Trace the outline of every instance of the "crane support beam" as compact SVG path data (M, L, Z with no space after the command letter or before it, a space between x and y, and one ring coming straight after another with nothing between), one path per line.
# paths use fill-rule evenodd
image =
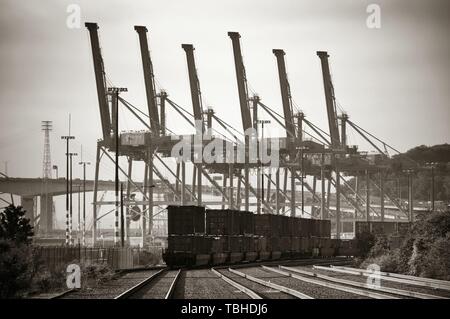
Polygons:
M292 110L292 104L291 99L290 88L287 76L285 60L284 56L285 52L280 49L274 49L273 52L276 57L277 61L279 77L280 86L282 101L286 131L287 138L288 137L294 138L295 126L293 121Z
M241 113L243 128L244 132L248 129L252 127L252 122L250 108L248 102L248 91L245 70L241 51L240 38L240 34L237 32L228 32L228 36L230 37L232 41L235 66L237 83L240 103Z
M98 99L100 114L102 127L103 139L106 143L110 143L111 133L111 120L107 97L106 88L106 84L104 67L103 60L100 47L98 33L98 25L95 23L84 23L89 32L92 52L97 91L97 95Z
M138 34L140 46L144 77L146 92L147 101L151 131L154 136L160 136L160 127L158 111L156 97L156 93L154 77L153 67L149 51L147 37L147 28L144 26L135 26L134 28Z
M192 44L182 44L182 48L183 48L186 54L188 69L190 85L191 96L193 109L194 119L197 121L203 121L202 115L203 113L201 98L201 94L199 82L197 73L196 68L194 56L194 48Z
M324 89L325 94L327 111L329 128L330 130L331 144L333 148L339 148L340 146L339 128L338 123L336 112L336 108L334 96L334 91L329 68L328 58L329 56L327 52L323 51L318 51L317 54L321 60Z

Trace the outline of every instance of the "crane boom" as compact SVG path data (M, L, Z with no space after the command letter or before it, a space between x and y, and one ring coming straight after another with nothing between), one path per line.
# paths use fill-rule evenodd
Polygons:
M104 67L103 60L101 53L98 34L98 25L95 23L84 23L89 32L93 59L95 77L96 81L97 93L98 100L102 127L103 139L106 143L109 143L111 136L111 127L112 127L110 114L107 97L106 88L106 84Z
M279 77L280 86L282 101L284 116L287 137L295 137L295 127L293 119L292 103L289 84L286 71L285 59L284 58L285 52L280 49L273 49L273 52L276 57L277 61Z
M329 56L327 52L323 51L318 51L317 54L321 61L323 80L327 111L329 128L330 132L331 144L333 148L339 148L340 146L339 128L338 123L335 100L334 91L329 68L328 58Z
M235 66L237 83L239 95L242 122L244 131L252 127L252 122L249 104L248 103L248 91L246 78L245 69L243 62L240 43L240 34L237 32L228 32L228 36L230 37L232 41L235 64Z
M155 83L154 78L153 67L149 51L147 37L147 28L144 26L135 26L134 28L138 34L140 46L144 77L146 92L147 101L151 131L154 136L160 136L160 126L158 110L157 105Z
M203 123L203 111L202 106L200 86L196 69L194 54L194 48L192 44L182 44L182 47L185 51L187 60L189 77L192 103L193 108L194 118L197 121L202 121L202 130L204 130Z

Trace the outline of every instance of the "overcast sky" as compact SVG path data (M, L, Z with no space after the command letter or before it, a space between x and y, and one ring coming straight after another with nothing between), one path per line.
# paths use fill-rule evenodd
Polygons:
M51 143L53 162L64 169L64 144L59 137L67 132L67 114L72 113L72 134L77 136L72 149L79 152L80 145L84 144L86 160L94 161L96 140L101 137L101 131L89 38L83 22L98 22L103 56L108 77L114 85L127 87L129 92L122 96L146 112L144 86L138 41L133 25L146 25L149 30L149 41L158 87L166 90L174 101L191 110L187 69L182 43L191 43L195 46L196 59L205 105L211 105L218 114L237 128L241 128L237 89L231 43L226 31L240 31L248 81L251 89L259 94L266 104L281 112L281 105L276 64L272 48L285 49L292 94L296 105L304 111L308 119L328 131L320 65L316 50L325 50L329 52L337 100L353 121L403 151L420 144L430 145L449 142L450 98L450 74L449 70L450 40L449 0L347 1L298 1L294 0L256 1L122 1L0 0L0 162L2 171L7 160L10 176L37 177L42 174L43 135L40 130L40 120L52 120L54 124ZM66 26L67 6L72 3L81 5L81 29L70 29ZM375 2L381 6L381 29L368 29L366 6ZM178 133L189 132L189 127L171 112L167 126ZM135 130L143 128L131 115L122 114L120 124L122 130ZM350 144L363 142L354 133L349 133ZM113 178L112 164L104 170L104 178ZM369 146L361 143L361 149L371 150ZM79 176L80 170L76 166L74 175ZM87 174L93 176L92 167Z

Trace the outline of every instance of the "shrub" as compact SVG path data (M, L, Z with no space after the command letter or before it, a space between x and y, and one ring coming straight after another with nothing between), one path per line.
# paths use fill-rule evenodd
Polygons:
M116 272L112 270L108 264L104 263L98 263L84 262L80 264L81 276L81 280L82 288L92 288L97 286L100 284L110 280L114 278L116 274Z
M382 271L397 272L417 276L436 278L450 280L450 246L450 211L446 212L429 212L419 215L410 232L406 235L401 244L399 249L394 250L390 250L389 240L384 236L380 236L372 243L370 236L365 235L365 241L360 244L366 252L364 261L360 263L360 267L366 267L373 262L380 266Z
M0 299L7 298L19 298L25 295L25 291L30 287L34 275L33 258L33 249L28 245L7 239L0 239Z

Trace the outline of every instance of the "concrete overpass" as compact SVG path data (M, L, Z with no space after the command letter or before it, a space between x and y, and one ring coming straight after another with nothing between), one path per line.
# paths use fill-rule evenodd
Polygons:
M40 210L39 231L44 232L52 231L52 222L54 217L53 204L53 197L66 194L66 178L55 179L29 178L0 177L0 193L6 193L20 196L22 206L27 212L27 216L34 224L34 214L36 198L40 196ZM98 191L106 191L115 189L115 183L112 181L98 181ZM72 193L83 192L83 181L80 179L73 179L73 184ZM90 180L86 180L86 192L91 192L94 188L94 181Z

